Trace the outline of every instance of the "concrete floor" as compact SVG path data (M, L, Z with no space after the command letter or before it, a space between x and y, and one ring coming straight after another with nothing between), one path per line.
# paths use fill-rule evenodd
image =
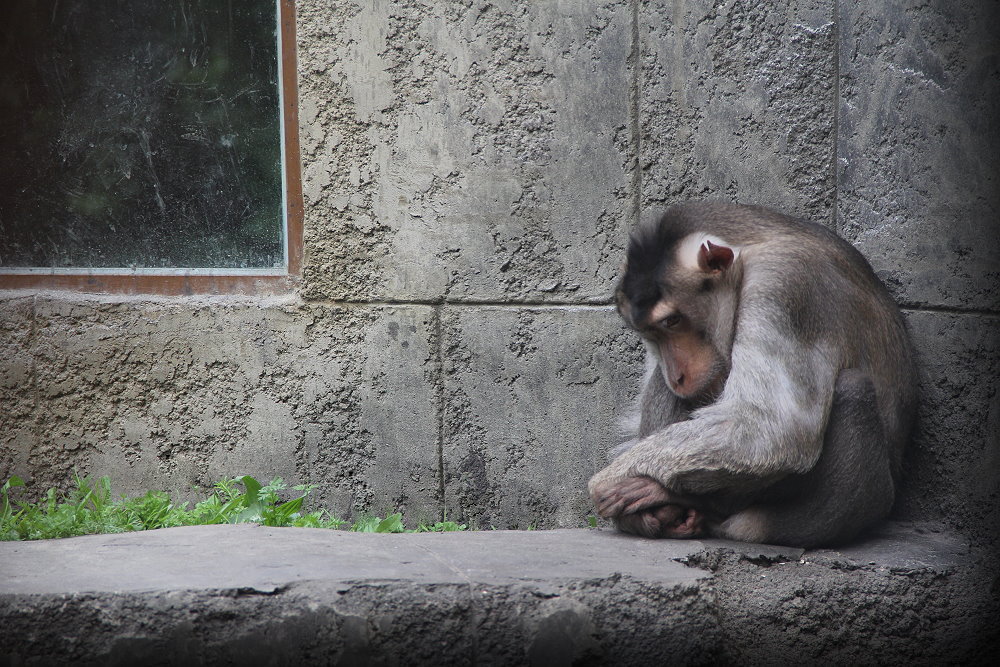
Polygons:
M982 560L955 537L925 527L897 524L850 548L838 551L814 551L717 541L653 541L628 537L606 530L502 531L432 534L366 534L310 529L276 529L250 525L193 527L45 541L0 543L0 665L68 664L799 664L803 662L917 664L988 661L997 647L996 592L977 564Z

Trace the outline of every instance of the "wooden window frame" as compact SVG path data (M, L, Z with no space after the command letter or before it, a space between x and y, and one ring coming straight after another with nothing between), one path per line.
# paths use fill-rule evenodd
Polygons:
M282 113L285 219L285 230L287 241L287 265L282 273L246 270L236 273L224 268L213 269L208 273L185 274L181 273L159 274L150 272L130 273L117 270L96 269L92 272L68 273L5 273L5 267L0 267L0 289L61 290L116 294L186 295L203 294L265 294L286 293L294 290L301 276L303 249L303 206L300 161L295 14L295 0L278 0L280 34L279 45L280 70L279 74L282 97Z

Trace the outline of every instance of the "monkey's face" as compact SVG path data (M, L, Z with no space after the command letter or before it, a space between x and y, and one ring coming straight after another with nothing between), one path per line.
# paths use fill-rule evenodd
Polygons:
M623 293L619 292L619 311L628 324L642 336L650 352L654 354L667 385L674 394L685 399L713 398L720 393L728 373L728 362L713 343L710 334L712 324L700 304L678 297L677 293L666 295L647 307L631 303Z
M730 271L737 255L736 251L720 242L694 236L681 238L677 245L660 253L641 252L646 248L631 248L623 277L616 294L618 310L625 321L643 337L650 352L654 354L667 385L674 394L684 399L712 399L721 392L729 371L729 353L733 319L732 300L719 297L734 289Z

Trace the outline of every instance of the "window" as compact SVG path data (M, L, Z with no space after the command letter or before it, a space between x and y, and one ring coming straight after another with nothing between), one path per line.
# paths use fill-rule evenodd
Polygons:
M5 0L0 16L2 62L0 96L0 287L50 286L115 291L166 292L255 291L263 285L285 285L298 273L301 250L301 208L295 111L294 4L292 0L181 0L169 3L118 0L96 3L85 0Z

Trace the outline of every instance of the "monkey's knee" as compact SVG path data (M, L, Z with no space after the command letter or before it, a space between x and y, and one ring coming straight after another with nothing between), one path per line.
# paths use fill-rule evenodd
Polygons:
M728 517L710 531L713 536L738 541L754 543L763 543L772 541L769 526L768 513L760 507L751 507Z

